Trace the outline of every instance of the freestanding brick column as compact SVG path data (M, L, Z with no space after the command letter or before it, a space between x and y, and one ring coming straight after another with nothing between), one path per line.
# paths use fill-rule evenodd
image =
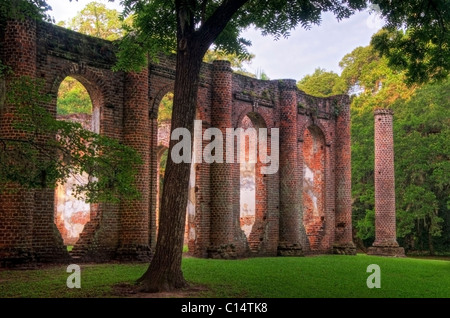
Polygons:
M33 259L32 247L33 235L33 225L34 191L22 189L17 185L12 184L0 194L0 266L8 266L27 262ZM35 21L26 19L22 21L8 21L4 30L4 36L3 41L0 45L2 63L10 67L13 74L7 77L5 85L7 89L10 84L12 79L22 76L28 76L34 78L36 75L36 25ZM4 105L0 104L0 137L9 138L20 138L20 133L12 126L14 121L15 111L12 105L5 103ZM1 148L0 144L0 152L5 150ZM4 100L0 97L0 102Z
M233 199L233 164L225 162L226 158L226 152L224 148L224 163L212 163L210 167L211 175L210 187L211 205L211 222L210 237L211 245L208 249L208 256L214 258L232 258L236 257L236 248L234 244ZM230 141L226 139L226 128L232 128L232 70L228 61L214 61L213 66L213 95L211 115L212 127L220 129L224 137L224 142L229 143Z
M285 256L296 256L303 255L301 243L301 237L306 235L303 224L303 218L300 204L301 200L300 189L299 172L297 160L297 115L298 111L297 107L296 84L295 80L284 80L279 83L280 97L280 156L279 160L280 188L280 210L279 233L278 255Z
M336 206L335 215L335 242L333 248L334 254L345 254L356 255L356 249L352 237L352 207L351 184L351 144L350 121L350 103L347 98L340 106L340 113L336 120L335 167L335 202Z
M136 183L137 188L141 193L140 199L131 201L126 199L121 203L120 220L121 227L119 248L117 252L118 259L134 260L146 260L150 258L149 237L149 191L150 183L149 179L150 163L150 129L149 112L148 89L148 69L146 68L138 73L127 73L125 77L123 138L125 144L136 149L141 156L143 163L138 168Z
M396 256L404 256L404 249L399 246L396 239L396 224L395 201L394 152L393 129L393 112L389 109L375 109L375 137L374 135L375 144L375 241L368 251L368 254L373 255Z

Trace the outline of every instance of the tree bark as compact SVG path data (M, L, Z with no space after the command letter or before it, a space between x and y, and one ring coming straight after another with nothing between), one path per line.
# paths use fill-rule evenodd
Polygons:
M184 163L174 164L171 158L172 147L180 141L171 140L169 146L169 153L164 180L164 186L162 195L157 243L154 256L147 271L139 280L143 285L143 291L150 292L156 292L169 291L187 286L181 270L182 253L188 191L190 172L190 163ZM177 59L172 124L172 130L180 127L189 129L193 138L193 126L195 117L199 82L199 75L203 54L196 48L195 43L183 48L177 55Z

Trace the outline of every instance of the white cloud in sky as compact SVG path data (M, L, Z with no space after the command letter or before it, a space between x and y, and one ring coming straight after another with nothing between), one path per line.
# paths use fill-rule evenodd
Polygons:
M348 19L338 22L332 14L327 13L323 15L321 25L312 27L309 31L299 28L292 31L289 38L275 41L269 36L263 38L258 30L250 29L243 32L243 37L252 41L252 45L248 50L256 56L250 65L246 67L250 72L255 73L259 70L263 70L271 79L281 79L290 78L298 80L304 76L313 73L316 68L320 67L337 73L341 72L338 64L345 54L349 53L358 46L365 46L369 44L372 35L382 27L383 22L375 12L371 14L367 11L357 13ZM70 0L47 0L54 10L50 13L56 21L67 20L75 16L80 11L92 0L68 1ZM109 8L121 11L119 0L112 2L105 0L96 0Z
M310 30L298 29L294 30L289 38L275 41L269 36L263 38L259 31L251 29L243 33L244 37L253 41L249 51L257 55L248 68L253 72L261 68L271 79L285 78L300 79L305 75L313 73L316 68L320 67L337 73L341 72L338 64L345 54L349 53L358 46L367 46L370 42L371 36L381 28L382 22L379 18L373 19L374 15L367 12L360 12L348 19L338 22L332 14L324 14L321 26L313 26Z

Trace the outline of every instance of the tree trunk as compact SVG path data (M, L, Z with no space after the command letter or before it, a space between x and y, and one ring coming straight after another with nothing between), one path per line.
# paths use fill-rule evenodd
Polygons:
M144 292L158 292L169 291L187 286L181 270L182 253L188 195L188 189L190 174L190 163L173 163L171 153L173 146L179 142L170 140L169 152L165 174L160 213L157 243L154 256L147 271L138 281L142 283ZM177 56L176 74L174 95L173 112L171 127L172 131L179 127L187 128L191 133L191 146L193 135L193 126L195 117L199 82L199 73L204 52L198 49L194 43L179 50Z
M433 239L430 228L432 226L429 226L428 231L428 240L429 250L430 256L434 256L435 254L434 246L433 243Z

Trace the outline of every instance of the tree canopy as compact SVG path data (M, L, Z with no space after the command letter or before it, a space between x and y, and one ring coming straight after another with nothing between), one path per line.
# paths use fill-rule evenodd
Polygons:
M376 35L372 41L373 47L383 55L388 57L390 67L406 70L406 78L409 83L424 83L430 80L441 80L446 78L450 70L450 0L434 0L430 1L414 0L409 1L397 0L374 0L373 3L377 4L381 14L386 19L387 23L384 30Z
M244 29L250 26L260 29L263 35L271 35L276 39L289 36L291 31L298 26L305 28L320 24L322 12L333 12L338 19L347 18L357 10L363 9L366 4L363 0L339 1L316 0L312 1L294 1L246 0L226 1L208 0L200 2L194 1L182 1L160 0L151 1L129 0L124 0L125 9L123 15L134 14L135 18L132 30L125 38L122 47L118 68L123 69L139 69L145 62L145 57L147 52L155 58L161 52L172 53L177 51L177 31L188 32L191 39L202 38L207 45L205 52L213 42L216 48L228 54L234 53L241 57L249 57L248 48L251 44L250 40L242 38L240 34ZM215 35L217 27L224 30ZM177 30L177 20L180 24L181 30Z
M108 9L105 4L93 1L89 3L74 17L68 21L60 21L58 24L71 30L84 34L112 41L119 39L125 35L124 24L128 25L132 23L132 15L123 21L120 17L120 13L114 9Z
M313 74L307 75L297 83L297 87L307 93L307 94L319 97L327 97L329 96L343 94L347 92L346 87L344 83L341 79L339 75L333 72L327 72L325 69L317 68Z

